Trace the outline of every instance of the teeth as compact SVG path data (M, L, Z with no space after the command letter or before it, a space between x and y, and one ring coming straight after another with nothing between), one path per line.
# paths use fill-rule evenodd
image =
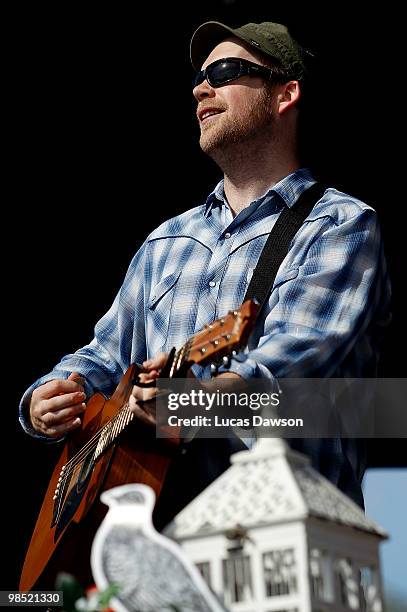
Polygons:
M202 120L206 119L208 117L219 113L219 111L207 111L209 112L205 112L202 116Z

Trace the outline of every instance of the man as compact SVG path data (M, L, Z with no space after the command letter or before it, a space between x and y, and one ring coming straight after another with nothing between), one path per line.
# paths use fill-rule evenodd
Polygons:
M172 346L180 347L191 335L242 302L251 276L267 238L283 209L293 206L303 192L315 182L309 170L301 167L298 149L298 124L301 112L300 103L307 76L307 55L282 24L248 24L236 29L210 21L196 30L191 43L191 61L197 72L193 93L197 103L201 148L216 161L225 176L203 204L163 224L150 235L132 261L123 285L108 313L96 324L94 341L66 358L28 389L21 403L21 423L28 433L47 439L57 439L79 426L86 399L98 389L109 396L130 363L144 363L143 383L156 378ZM315 205L291 243L256 327L245 355L235 359L218 376L246 381L258 378L375 376L378 353L378 332L388 320L389 294L377 217L372 207L330 187ZM228 466L230 454L243 446L241 440L195 440L173 465L160 501L162 509L162 524ZM309 453L314 466L358 503L364 505L360 485L365 466L363 450L355 440L297 440L297 447ZM138 402L151 396L153 390L134 387L130 407L142 421L155 423ZM204 376L202 368L194 369L196 376Z

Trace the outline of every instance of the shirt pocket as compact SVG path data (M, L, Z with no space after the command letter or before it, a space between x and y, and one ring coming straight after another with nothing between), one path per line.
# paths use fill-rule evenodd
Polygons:
M155 351L167 350L166 343L171 315L176 285L182 271L178 271L164 277L159 283L155 285L151 293L148 303L148 307L150 330L154 341Z

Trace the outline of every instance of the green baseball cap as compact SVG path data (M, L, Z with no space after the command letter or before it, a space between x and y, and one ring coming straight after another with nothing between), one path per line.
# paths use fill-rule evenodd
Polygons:
M283 69L287 70L290 75L300 80L304 78L307 73L305 62L306 55L313 56L309 51L302 48L290 34L286 26L275 22L249 23L235 29L216 21L208 21L199 26L192 36L190 47L191 62L195 70L200 70L203 63L215 46L228 37L237 37L256 50L277 60Z

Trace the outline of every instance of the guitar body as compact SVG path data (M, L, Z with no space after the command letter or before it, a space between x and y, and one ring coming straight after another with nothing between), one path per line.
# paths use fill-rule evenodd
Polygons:
M94 535L108 508L98 500L101 492L126 483L142 483L152 487L158 498L171 463L179 447L179 430L173 428L168 438L157 439L155 428L137 421L132 423L133 415L128 408L128 402L134 382L137 366L132 364L124 375L111 398L107 400L100 394L95 394L88 402L81 426L69 435L51 478L27 552L19 585L20 591L32 590L34 586L38 590L51 590L55 588L55 578L58 572L67 572L76 576L84 586L93 582L90 570L90 550ZM258 307L254 301L247 301L239 309L212 323L196 334L176 353L174 348L170 353L167 364L161 373L162 378L171 378L184 375L193 363L207 363L215 357L222 358L235 349L245 345L254 323Z
M106 508L97 500L101 492L121 484L138 482L150 485L158 497L176 447L175 441L156 440L154 429L137 422L100 456L92 467L88 468L89 456L82 453L83 457L70 468L68 478L62 475L64 486L60 487L60 499L54 499L63 466L69 465L69 461L83 449L98 431L113 418L129 399L136 366L130 366L111 398L107 400L100 394L95 394L88 402L81 427L72 434L66 443L50 480L26 556L18 589L25 591L33 589L46 567L47 571L40 582L41 588L53 589L55 576L60 571L70 571L77 576L83 574L84 569L78 571L80 558L85 557L85 567L89 567L89 549L84 542L95 532L103 517ZM53 555L58 546L58 555Z

